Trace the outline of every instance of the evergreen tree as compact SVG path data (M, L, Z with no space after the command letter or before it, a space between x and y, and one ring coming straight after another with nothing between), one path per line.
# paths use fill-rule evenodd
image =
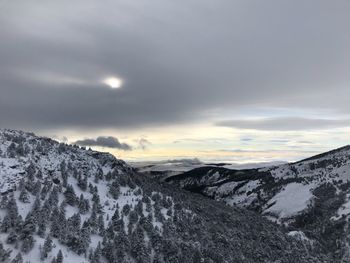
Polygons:
M7 262L11 254L11 250L5 250L3 247L3 245L0 241L0 262Z
M30 163L28 167L26 169L27 176L28 180L29 181L33 182L35 179L36 169L34 164L32 163Z
M66 191L64 193L65 199L67 203L68 204L72 206L75 206L77 202L77 198L73 187L72 185L67 185Z
M19 223L19 217L17 204L13 194L12 193L6 205L7 211L7 213L3 220L2 224L1 225L1 231L3 232L7 232L8 230L9 229L13 227L18 227Z
M100 263L100 259L102 255L102 252L101 243L99 242L96 248L93 253L93 256L91 261L94 263Z
M122 210L123 214L127 216L129 213L131 209L129 204L126 204L124 205Z
M121 191L120 193L120 188L116 181L114 181L109 187L109 192L113 198L117 200L119 198Z
M21 230L21 239L23 239L27 236L31 235L31 234L35 233L36 229L36 219L31 212L29 212L26 217Z
M22 252L27 253L31 250L34 246L35 241L32 235L27 235L22 241Z
M28 203L30 202L29 197L29 195L25 187L23 187L21 191L19 196L19 200L24 203Z
M11 262L12 263L23 263L23 258L21 253L19 252L16 256Z
M34 185L33 188L32 192L35 196L36 195L40 194L41 190L41 182L38 180L37 180Z
M79 200L78 205L79 211L81 214L85 214L89 211L90 207L89 201L83 197L83 194L81 194Z
M86 191L88 186L88 177L86 174L82 179L82 177L79 173L78 180L78 186L84 191Z
M130 241L131 247L131 254L136 261L138 263L146 263L151 261L150 256L150 254L145 245L144 240L144 233L141 227L139 225L135 228L137 229L132 233L131 238L131 243Z
M94 206L90 217L88 221L91 231L91 233L96 234L98 233L98 224L97 211L96 206Z
M56 258L56 263L63 263L63 254L61 250L59 250L59 251Z
M42 260L46 258L47 258L48 254L51 252L52 248L52 243L53 243L51 238L49 234L45 240L41 253L41 258Z
M13 230L11 230L6 240L6 243L9 244L17 244L18 240L18 236L16 232Z
M3 195L5 196L2 196L0 204L0 208L2 209L6 209L7 207L8 200L8 196L7 195Z
M100 235L104 235L103 234L105 230L103 215L99 215L97 222L98 228L98 232Z

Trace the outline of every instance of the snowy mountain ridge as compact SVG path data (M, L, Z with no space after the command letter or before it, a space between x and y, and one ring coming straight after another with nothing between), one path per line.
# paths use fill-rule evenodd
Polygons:
M231 208L215 201L158 183L136 172L124 162L111 155L57 142L47 138L38 137L31 133L11 130L0 130L0 262L51 262L55 263L70 262L125 262L130 263L205 262L332 262L329 256L316 251L316 246L312 246L298 238L288 235L281 229L255 213L240 209Z
M301 231L312 241L317 239L322 241L324 253L331 253L335 256L336 262L350 262L350 255L349 242L350 234L348 226L350 218L350 145L294 163L284 164L272 167L254 169L236 170L214 167L202 167L164 179L168 182L179 185L183 188L209 197L218 201L222 201L231 206L242 207L257 211L270 220L284 226L291 231Z

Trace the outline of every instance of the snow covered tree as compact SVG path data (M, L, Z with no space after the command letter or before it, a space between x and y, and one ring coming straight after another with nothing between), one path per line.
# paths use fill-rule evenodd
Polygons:
M29 212L26 217L21 230L21 239L25 238L25 237L30 235L34 233L35 233L36 229L36 219L32 213L30 212Z
M11 230L6 240L6 243L9 244L17 244L18 240L18 234L13 230Z
M8 196L7 195L3 195L1 199L0 206L1 209L6 209L8 201Z
M35 240L32 235L27 235L22 241L22 252L27 253L34 247L35 241Z
M126 204L124 205L122 210L123 214L127 216L129 213L131 209L129 204Z
M12 263L23 263L23 258L21 253L19 252L16 256L11 262Z
M109 192L114 199L118 199L118 196L119 198L121 191L120 193L120 188L117 182L115 180L109 187Z
M72 206L75 206L77 202L77 198L73 187L72 185L67 185L66 191L64 193L65 199L67 203L68 204Z
M36 169L35 165L31 162L27 168L26 167L27 179L32 182L35 180Z
M19 200L24 203L28 203L30 202L29 197L29 195L25 187L23 187L21 191L19 196Z
M47 258L48 254L51 252L52 248L52 243L53 243L51 238L49 234L45 240L41 253L41 258L42 260L46 258Z
M90 207L89 200L84 198L83 194L81 194L79 199L78 206L80 214L85 214L89 211Z
M102 254L102 252L101 243L99 242L96 248L93 252L91 256L91 260L90 258L91 263L98 263L102 262L100 261Z
M83 178L79 173L78 180L78 186L79 186L81 190L86 191L88 186L88 177L86 174Z
M11 254L11 250L5 250L3 247L3 245L0 241L0 262L7 262Z
M102 236L103 236L105 229L103 215L99 215L97 222L98 229L98 233Z
M3 232L7 232L10 228L18 226L19 218L18 209L16 201L13 194L12 193L7 203L6 210L7 208L7 213L3 220L2 224L1 225L1 229Z
M142 228L138 225L133 233L132 233L130 242L131 246L131 254L136 261L138 263L144 263L151 262L150 255L150 251L148 251L145 245L144 238L144 233Z
M40 194L41 190L41 183L38 179L33 186L32 193L35 195Z
M59 251L56 258L56 263L63 263L63 254L61 250L59 250Z

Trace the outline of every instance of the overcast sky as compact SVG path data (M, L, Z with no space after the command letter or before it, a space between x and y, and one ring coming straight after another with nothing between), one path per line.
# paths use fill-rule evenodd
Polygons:
M296 159L349 143L350 111L350 1L346 0L215 0L143 0L137 1L123 0L97 1L83 0L67 1L1 0L0 6L0 127L34 131L40 134L54 136L58 139L101 147L127 159L155 159L193 157L237 162ZM104 79L112 77L122 80L121 88L113 89L104 83Z

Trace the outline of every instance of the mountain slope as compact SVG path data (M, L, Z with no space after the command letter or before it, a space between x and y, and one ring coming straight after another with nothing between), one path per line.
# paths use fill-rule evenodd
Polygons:
M198 193L233 206L244 207L259 212L270 220L285 226L292 234L296 231L313 241L319 241L321 251L331 255L336 262L350 262L349 230L350 208L350 147L347 146L294 163L265 168L242 170L233 170L215 167L202 167L165 179L169 183L177 184L187 190Z
M1 194L0 211L0 262L147 262L315 262L332 262L329 257L312 249L307 243L288 236L278 227L253 212L229 207L195 194L161 185L137 173L124 162L110 155L56 142L50 139L37 137L33 134L10 130L0 130L0 190Z

